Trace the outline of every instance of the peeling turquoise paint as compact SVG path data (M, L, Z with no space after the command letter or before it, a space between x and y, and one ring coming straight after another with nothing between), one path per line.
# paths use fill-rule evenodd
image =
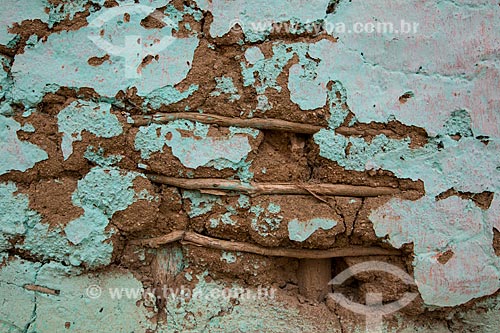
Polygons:
M309 63L312 61L305 56L308 48L307 44L303 43L285 44L276 42L273 46L273 53L272 57L266 59L258 47L253 47L246 50L245 57L248 63L241 62L243 81L243 86L252 86L256 89L257 95L257 102L256 111L265 112L272 109L272 105L269 102L267 96L264 95L267 89L274 89L281 93L282 87L278 84L277 79L282 72L287 63L292 59L294 55L297 55L301 63ZM249 117L253 117L253 111L249 113Z
M337 225L337 221L331 219L325 218L314 218L305 222L302 222L297 219L293 219L288 223L288 227L289 239L295 241L302 242L308 239L313 233L319 229L325 230L329 230Z
M18 140L17 132L22 129L19 123L13 119L0 115L0 142L2 143L0 147L0 154L2 157L0 161L0 175L1 175L13 170L17 170L23 172L33 167L36 163L47 159L48 157L47 153L37 146L29 142Z
M227 212L222 215L219 217L210 219L210 227L213 228L217 228L220 222L221 223L227 225L232 225L232 226L236 225L236 221L230 218L232 217L230 216L236 215L234 210L230 207Z
M193 191L183 190L182 193L182 199L186 201L186 199L190 201L190 207L187 211L188 216L191 218L203 215L211 211L215 203L222 204L220 197L214 195L206 194L202 193L198 191Z
M463 1L413 2L415 10L408 11L408 1L341 1L333 15L325 13L329 0L314 0L305 7L301 1L294 0L281 3L212 0L196 0L197 5L214 16L209 32L212 37L224 37L238 20L247 41L263 41L270 32L270 26L255 30L254 24L291 22L295 26L291 34L305 32L304 24L326 19L350 25L357 22L409 20L422 23L420 34L396 38L390 34L334 34L338 41L325 39L311 43L272 43L272 55L266 58L258 46L247 47L241 66L244 86L256 88L256 106L248 115L272 109L266 94L269 90L284 91L277 78L287 75L291 101L304 111L326 107L329 111L328 127L313 136L322 156L349 170L381 169L391 171L396 177L423 181L426 195L417 201L393 199L370 214L378 237L386 237L395 248L413 242L415 254L415 278L426 305L454 306L499 290L500 265L492 247L494 227L500 231L500 141L498 44L500 19L498 3L492 0L470 5ZM66 87L75 91L85 86L100 95L95 102L75 102L59 114L59 124L63 137L62 149L65 160L71 155L72 145L85 130L107 139L123 133L117 117L110 113L110 103L125 104L114 100L119 92L134 88L145 103L138 108L145 112L178 102L195 94L199 88L195 81L182 91L177 86L188 76L200 35L185 22L188 38L173 37L186 14L201 22L202 11L185 5L181 11L166 0L140 0L136 3L151 7L148 13L130 13L130 23L121 14L99 28L91 22L112 8L100 8L105 0L78 0L52 4L45 0L33 0L28 7L19 0L2 1L0 44L13 48L20 39L7 31L16 22L37 18L50 27L89 8L88 25L74 31L52 32L45 40L29 35L24 52L10 60L0 55L0 154L5 157L0 165L0 175L12 170L25 171L48 157L43 149L16 136L19 131L34 132L35 128L29 123L22 126L9 116L18 111L17 103L24 105L24 118L32 114L45 94ZM63 267L60 263L92 268L108 265L112 250L110 220L116 211L121 211L137 200L160 200L153 193L133 190L133 180L142 175L112 167L122 156L106 155L102 148L88 147L84 157L96 165L79 183L73 197L74 204L84 209L84 214L61 228L42 223L43 216L29 209L28 197L13 183L0 183L0 260L6 259L13 246L48 261L55 260L59 263L37 264L12 258L0 270L0 293L7 298L0 306L0 331L26 332L64 330L65 321L71 321L71 331L101 331L97 323L112 317L110 325L120 331L143 331L150 327L144 308L135 306L139 298L124 302L107 298L96 301L81 298L87 284L117 282L120 286L141 287L130 274L79 275L82 271ZM257 139L260 131L235 127L221 140L208 136L208 125L181 121L140 128L134 144L145 160L167 146L188 169L203 166L238 170L234 178L251 181L250 138ZM169 322L156 331L278 331L315 331L304 323L294 321L280 303L262 307L262 302L244 302L237 308L226 299L167 303ZM423 148L410 149L410 139L395 140L379 134L370 140L339 135L334 130L345 123L349 111L342 108L345 102L354 116L348 124L396 121L424 129L431 137ZM283 224L279 205L252 206L248 196L240 195L237 208L249 210L253 230L267 238ZM305 223L296 219L287 223L290 240L305 241L318 229L331 230L338 222L324 218L313 218ZM216 204L224 208L220 197L183 190L182 199L190 201L188 216L197 217L210 212ZM437 201L436 197L449 189L470 193L495 192L490 208L483 211L470 200L451 197ZM497 331L497 303L484 303L484 326L476 314L464 315L465 321L477 323L479 329ZM103 37L119 49L100 65L90 66L89 59L108 55L87 37L97 37L102 29ZM142 28L140 20L159 7L173 25L157 29ZM216 78L217 88L211 95L228 94L231 102L240 98L231 78ZM59 296L34 294L21 288L23 283L37 283L63 290ZM225 214L209 220L213 226L234 225L239 211L227 205ZM196 289L203 292L221 284L205 282L203 274ZM171 37L172 44L161 51L156 47L154 40ZM453 254L445 264L438 260L449 250ZM236 260L233 253L223 253L221 260ZM146 55L157 56L148 64L140 65ZM193 170L178 172L192 179ZM119 1L120 10L133 1ZM140 50L132 41L142 37ZM245 40L235 42L244 50ZM128 64L121 55L125 54L131 57ZM144 163L137 163L138 167L148 169ZM296 60L287 73L283 70Z
M443 124L444 133L451 136L455 135L459 135L462 137L469 137L474 136L472 132L471 127L472 120L469 114L466 110L459 110L451 113L450 118Z
M9 77L10 65L10 64L7 58L1 55L0 56L0 99L1 99L5 96L7 91L10 90L12 82L11 81ZM1 114L4 112L0 113Z
M143 306L138 307L137 303L141 298L142 284L129 273L116 271L108 272L102 272L98 275L90 274L83 274L77 269L69 268L58 263L51 262L46 264L34 263L16 258L0 269L0 292L6 299L0 305L0 331L16 333L21 332L31 333L40 332L61 332L68 330L65 323L70 323L69 330L80 332L96 332L102 330L102 323L105 319L113 329L119 331L144 331L150 328L155 328L149 320L150 314ZM49 295L27 290L23 287L27 284L34 284L60 291L58 295ZM89 298L86 289L91 286L97 286L102 289L100 297L94 298ZM127 296L123 290L132 290ZM134 294L134 290L140 291Z
M230 95L228 99L231 102L233 102L240 99L241 97L238 93L238 89L234 86L233 79L230 77L223 76L219 78L217 76L215 79L216 83L216 87L214 91L210 93L210 96L219 96L222 94L228 94Z
M263 113L267 111L272 109L272 105L270 104L268 99L267 96L263 95L258 95L257 98L257 103L256 110L263 112Z
M413 263L414 267L414 278L424 302L429 305L442 306L454 306L463 304L472 299L492 294L500 288L500 260L496 255L492 245L493 239L493 227L497 228L488 217L487 213L478 207L470 200L465 200L455 196L437 201L433 197L426 196L416 201L402 200L394 198L386 204L372 212L369 217L373 223L377 237L389 236L389 241L394 247L399 248L406 243L413 243L415 256ZM439 257L449 250L453 253L452 257L444 264L438 261Z
M258 137L258 136L261 132L257 129L253 128L235 127L229 127L229 130L232 136L236 135L237 134L246 134L254 138L254 139Z
M20 130L24 132L34 133L36 130L32 124L27 123L23 125Z
M273 54L271 58L265 58L255 51L258 55L249 55L250 59L248 67L244 62L241 63L244 86L254 86L258 94L261 95L265 93L267 89L274 89L279 92L283 89L277 82L277 78L282 72L287 63L290 61L295 54L299 57L300 61L306 62L308 61L304 54L307 52L307 44L303 43L288 44L278 43L273 44ZM257 86L257 78L259 83Z
M271 22L283 22L290 21L294 23L309 22L324 19L329 0L315 0L308 2L308 6L303 6L302 2L298 0L272 3L264 0L258 0L250 3L246 1L242 0L233 1L229 3L223 0L214 0L210 2L203 0L196 0L196 2L201 9L212 13L214 20L210 26L210 35L213 37L221 37L229 32L237 22L241 27L246 39L251 42L263 41L271 32Z
M473 138L466 138L456 141L448 137L442 137L433 141L420 149L411 149L403 146L392 151L388 149L386 153L382 153L375 156L370 164L370 168L379 168L392 171L398 178L408 178L414 180L423 180L426 192L429 196L435 196L451 188L459 191L477 193L488 191L500 193L500 155L500 141L491 141L486 145L480 141Z
M324 80L318 79L324 77L325 74L318 72L318 64L312 59L307 58L301 60L299 64L295 64L290 67L288 81L288 88L290 92L290 97L291 101L297 104L303 110L311 110L322 107L326 104L326 97L324 84ZM307 90L307 94L303 93Z
M328 20L345 23L348 27L357 22L373 22L375 16L378 22L394 22L398 29L400 20L419 23L417 34L409 34L404 38L394 38L395 34L378 34L368 36L364 34L337 34L341 46L346 52L351 51L351 57L341 56L336 52L330 54L331 64L337 68L331 71L338 75L338 80L345 84L350 96L348 104L361 122L382 121L391 113L402 123L424 128L431 136L435 136L453 111L468 110L472 120L472 129L476 135L500 137L500 125L498 111L500 97L497 92L500 72L496 56L500 30L483 28L500 25L500 8L495 1L483 1L473 5L463 1L450 1L427 3L423 6L416 5L414 12L408 13L408 3L387 1L369 3L341 1L335 13L329 15ZM415 96L403 104L399 103L398 97L410 90ZM425 36L426 42L422 42L421 36Z
M126 4L119 7L104 8L90 15L87 19L92 24L75 31L63 31L48 35L47 40L25 49L24 53L16 56L12 69L12 74L15 83L12 92L12 99L27 105L33 105L39 102L45 93L55 91L59 86L92 88L103 97L113 98L120 90L126 91L129 87L136 87L138 95L146 98L152 93L152 103L172 103L172 96L180 96L172 91L172 87L183 80L190 70L194 52L198 45L198 38L194 36L186 38L173 38L171 24L159 29L146 29L139 24L149 13L133 11L134 5ZM89 65L88 60L94 57L102 57L109 53L110 59L97 66ZM142 60L148 53L159 57L145 66L141 66ZM104 31L102 39L106 42L99 44L107 50L100 49L91 39L102 41L100 31ZM130 13L130 22L121 22L124 13ZM150 40L161 40L166 37L164 44L149 44ZM130 44L138 38L142 38L142 44ZM193 91L193 85L187 94L177 98L189 96ZM147 7L151 13L156 7ZM166 91L157 90L165 86ZM102 22L103 16L108 22ZM105 44L109 42L112 46Z
M24 332L36 318L36 297L35 293L26 291L23 286L27 284L34 284L37 278L38 271L42 264L25 261L16 258L15 260L8 262L6 266L0 268L0 293L3 299L0 305L0 331L11 333L20 333Z
M268 208L267 206L267 211L272 214L277 214L281 212L281 207L278 205L273 203L269 203Z
M32 219L26 225L25 238L23 244L17 244L16 247L25 250L46 260L54 260L77 266L83 264L91 269L109 264L113 250L113 246L109 239L114 232L114 228L108 228L110 220L115 212L124 210L138 200L157 200L156 196L142 192L137 193L133 188L133 181L143 175L133 172L125 172L115 167L94 167L83 179L78 182L78 186L72 197L73 205L83 208L84 212L82 216L69 222L64 229L57 227L50 228L48 224L40 223L41 218Z
M267 208L263 208L259 205L257 205L250 207L249 212L255 216L251 220L251 226L253 230L257 232L260 236L265 237L269 236L272 232L278 230L283 220L283 216L278 215L281 211L280 206L270 202Z
M107 138L111 138L119 135L123 133L122 127L117 117L110 112L112 105L105 103L97 103L80 100L72 103L61 111L59 113L57 117L58 121L59 132L63 133L61 147L63 154L65 160L69 158L73 151L72 146L73 142L82 140L81 133L85 130L99 137Z
M74 19L75 15L79 13L83 13L85 11L88 4L95 4L101 6L104 4L105 0L73 0L70 1L59 3L57 5L47 1L47 5L46 6L49 10L49 16L47 22L50 29L56 24L68 18L70 20ZM91 13L95 11L94 7L90 6L89 10Z
M260 48L256 46L251 46L253 47L249 47L245 52L245 58L249 64L253 65L257 62L264 59L264 55L260 49Z
M314 139L320 148L320 155L331 160L336 162L341 166L349 170L364 171L369 168L369 163L374 160L377 155L387 151L392 151L408 147L409 139L397 140L388 138L384 135L378 135L368 142L363 138L353 137L346 137L342 135L336 134L334 130L323 129L314 135Z
M75 205L81 207L85 210L95 208L101 211L106 217L111 218L115 212L124 210L137 200L138 195L133 188L133 181L138 177L145 177L137 172L126 172L118 168L114 167L103 168L99 167L94 167L83 179L78 182L78 187L72 196L72 200Z
M16 193L18 190L17 186L12 182L0 183L0 253L4 253L8 250L12 248L12 244L8 241L15 237L23 235L29 227L38 223L41 219L40 215L36 212L29 209L29 200L28 196L24 194Z
M233 263L235 263L237 259L235 254L231 252L227 252L223 251L221 255L221 256L220 260L230 264Z
M178 332L194 333L202 331L225 332L259 332L282 333L285 326L288 333L314 332L314 325L301 317L298 310L287 307L276 299L261 297L246 297L246 289L236 284L228 285L217 282L206 282L205 278L209 272L197 275L198 282L193 290L189 290L189 295L179 296L167 303L167 322L159 324L157 331L163 333L179 331ZM229 291L238 296L239 305L235 306L231 302ZM259 292L256 288L253 293Z
M241 193L238 199L238 206L243 209L247 209L250 208L250 197L246 195L242 194Z
M46 23L49 17L45 10L47 3L48 2L39 0L30 2L28 7L23 0L2 0L2 9L0 12L0 22L2 22L0 29L0 44L7 45L17 36L8 32L8 30L12 25L14 23L32 19L39 19Z
M111 166L118 163L122 160L123 156L119 155L112 155L104 156L104 149L100 146L97 150L96 148L92 146L88 146L86 152L84 153L84 157L91 162L95 163L96 165L104 167L107 166Z
M135 149L141 151L142 158L149 158L150 154L154 152L162 152L165 145L172 149L172 154L179 159L184 166L195 169L201 166L213 167L219 170L226 168L230 168L236 170L245 166L245 159L252 148L246 135L234 134L224 137L211 137L207 136L209 126L197 122L193 122L185 120L176 120L165 125L153 124L140 128L135 140ZM195 137L183 137L179 130L191 131Z
M171 86L167 86L159 88L149 93L145 99L144 106L149 105L151 108L156 109L160 108L163 105L167 105L176 103L182 100L187 98L196 92L199 88L199 86L195 84L191 84L189 88L182 92L178 91L175 87Z

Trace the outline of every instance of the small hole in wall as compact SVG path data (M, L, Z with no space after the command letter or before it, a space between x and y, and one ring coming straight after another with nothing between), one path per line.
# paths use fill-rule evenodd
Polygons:
M348 279L339 286L332 286L332 292L337 292L342 294L346 297L358 303L363 303L359 296L359 290L360 284L358 280L353 276ZM332 258L331 267L332 265L332 280L338 275L350 267L348 265L343 258Z

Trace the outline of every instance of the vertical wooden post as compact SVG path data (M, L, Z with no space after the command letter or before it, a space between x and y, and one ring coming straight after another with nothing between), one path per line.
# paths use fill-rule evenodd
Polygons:
M310 299L321 301L325 298L332 288L328 283L332 280L332 272L331 259L301 259L299 262L299 266L297 274L300 294Z
M155 288L156 304L158 311L158 321L166 322L167 318L167 300L168 300L166 292L167 288L172 285L176 276L183 270L184 266L183 254L180 246L176 244L172 244L156 250L156 254L151 264L151 272L154 283L153 286Z

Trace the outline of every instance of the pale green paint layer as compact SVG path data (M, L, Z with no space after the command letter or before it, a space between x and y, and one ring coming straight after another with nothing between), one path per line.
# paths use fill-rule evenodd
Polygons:
M493 227L499 227L494 225L486 212L479 208L470 200L465 200L455 196L437 201L432 197L426 196L416 201L394 199L372 212L369 217L373 223L377 237L389 236L389 241L396 249L407 243L413 243L415 256L413 263L414 267L414 278L424 302L429 305L442 306L456 306L467 302L472 299L492 294L500 288L500 260L496 255L492 245L493 239ZM447 251L452 251L453 255L446 263L440 263L437 259Z
M167 303L167 322L159 325L157 331L161 333L176 332L194 333L203 331L210 332L261 332L280 333L284 331L294 333L314 331L313 324L304 319L296 309L285 306L277 300L267 297L262 293L261 298L257 297L246 296L246 290L236 284L228 285L216 282L206 282L205 277L208 273L197 275L199 282L185 297L179 296ZM233 305L230 297L224 296L229 294L239 295L239 305ZM257 295L258 289L252 289L253 295ZM193 297L189 300L185 299L189 296Z
M210 11L214 18L213 22L210 26L210 35L213 37L221 37L228 33L237 23L243 31L247 40L254 42L264 40L271 30L271 22L277 22L277 23L289 21L296 23L310 22L322 19L326 16L326 10L330 0L315 0L309 1L307 6L304 6L302 2L298 0L294 0L278 2L271 2L263 0L257 0L252 2L248 2L243 0L237 0L229 2L222 0L214 0L209 2L205 0L195 0L200 8L206 11Z
M0 295L2 295L2 302L0 302L0 331L8 333L25 333L32 323L36 318L36 296L34 292L29 292L22 287L27 284L35 284L39 268L43 265L40 263L34 263L27 261L23 261L17 258L6 265L0 268Z
M92 146L88 146L86 152L85 150L84 156L87 160L99 166L105 167L106 166L111 166L121 161L124 156L118 155L111 155L105 156L105 152L102 147L96 148Z
M73 151L72 146L73 142L82 140L81 132L87 131L99 137L107 138L111 138L119 135L123 133L122 127L117 117L110 112L111 105L106 103L97 103L80 100L72 103L61 111L57 115L59 132L63 133L61 147L64 159L68 159L71 155Z
M16 258L0 269L0 292L4 299L0 304L0 331L5 332L16 333L55 332L102 332L104 322L116 332L143 332L149 328L154 328L149 319L149 313L143 306L137 307L137 303L141 298L142 284L129 273L114 271L95 274L82 274L77 270L71 269L58 263L51 262L46 264L34 263ZM60 291L58 295L50 295L27 290L22 287L26 284L34 284ZM100 297L90 298L86 288L91 286L98 286L101 291ZM129 290L128 296L121 290ZM69 328L64 327L67 323L71 324Z
M141 151L141 157L147 159L154 152L162 152L165 146L170 147L173 155L179 159L184 166L195 169L201 166L209 167L213 167L219 170L226 168L236 169L244 167L246 157L252 149L249 142L247 133L235 133L234 131L229 135L225 137L215 137L207 136L208 132L209 126L201 123L184 120L177 120L164 125L156 124L141 127L136 135L135 144L135 149ZM189 137L181 135L181 130L192 132L193 136Z
M234 86L233 79L230 77L223 76L219 78L217 76L215 79L216 83L216 87L214 91L210 93L210 96L219 96L222 94L229 94L228 101L233 102L240 99L241 96L238 93L238 89Z
M295 241L302 242L308 239L313 233L319 229L325 230L329 230L337 225L337 221L331 219L323 218L314 218L304 222L302 222L297 219L292 220L288 223L288 227L289 239Z
M38 0L30 1L29 5L26 5L26 0L2 0L2 8L0 11L0 20L1 24L0 29L0 44L7 45L15 38L15 35L8 32L9 28L11 28L14 23L32 19L39 19L46 22L49 17L44 8L48 5L47 1Z
M23 129L18 122L11 118L0 115L0 153L1 157L0 162L0 175L8 172L14 170L22 171L23 172L33 167L36 163L47 159L48 157L46 152L37 146L29 142L18 140L17 132Z
M38 223L41 219L40 215L36 212L29 209L29 200L28 196L24 194L16 193L18 190L17 186L11 182L6 183L0 183L0 253L4 252L12 248L12 244L8 241L17 236L24 235L29 227Z
M452 188L458 191L477 193L487 191L500 193L500 145L500 141L489 141L488 146L482 142L473 138L462 138L459 142L443 136L443 138L434 140L423 148L413 150L403 146L392 150L388 149L373 158L373 162L369 163L370 168L379 168L392 171L398 178L408 178L414 180L423 180L425 188L427 194L433 196ZM437 148L439 143L441 147Z
M281 207L273 203L269 203L265 209L259 205L251 206L249 212L254 215L251 219L251 228L259 234L260 236L265 237L269 236L272 232L277 231L280 227L281 223L283 220L283 216L278 214L281 212Z
M314 139L320 148L320 156L322 156L336 162L341 166L349 170L363 171L368 168L369 164L377 155L387 151L391 151L408 147L409 140L396 140L388 138L382 134L375 137L368 143L364 138L352 137L346 137L342 135L336 134L334 130L323 129L314 135Z
M5 57L1 55L0 56L0 99L2 99L10 88L12 83L9 77L10 65L9 60ZM2 113L0 109L0 114L4 113L3 112Z
M13 197L6 196L5 203L9 209L14 204L24 208L16 220L9 220L7 215L2 226L2 235L9 235L17 234L25 236L23 243L19 243L15 246L45 260L53 260L75 266L82 265L89 268L101 267L109 264L113 250L113 245L109 239L116 230L108 227L110 220L115 212L124 210L133 203L139 200L156 201L156 196L142 192L136 192L133 187L133 181L143 175L133 172L125 172L115 167L94 167L83 179L78 182L78 187L71 197L75 206L83 208L83 215L69 222L64 229L57 227L49 228L49 224L41 223L40 215L29 210L27 197L18 195ZM3 226L9 221L13 221L18 229L15 233L13 227ZM15 191L15 185L9 185L8 190Z
M182 196L183 200L189 200L190 204L189 208L187 211L188 216L191 218L203 215L211 211L215 203L222 204L220 197L213 195L200 193L199 191L192 191L186 190L182 192Z
M223 251L221 255L221 256L220 260L230 264L236 262L237 258L235 254L231 252L227 252Z
M16 56L12 69L14 84L12 91L12 99L27 105L37 104L46 92L57 90L59 86L92 88L103 97L114 97L120 90L124 91L132 87L137 88L137 94L147 99L149 94L153 93L152 97L155 103L172 103L172 87L184 79L190 69L195 50L198 45L198 38L194 36L186 38L174 38L171 31L176 27L175 21L167 16L171 23L160 29L146 29L140 25L141 20L157 9L153 7L140 5L148 11L133 9L138 7L130 4L119 7L103 8L86 19L92 23L76 31L63 31L49 35L46 41L40 41L31 47L27 47L24 53ZM89 65L88 60L94 57L101 57L110 54L110 59L97 66ZM157 55L158 59L144 66L140 65L147 54ZM130 13L130 22L122 22L124 13ZM105 50L97 46L92 40L99 40L105 42L98 42ZM149 42L165 38L164 43ZM159 89L164 87L169 90L166 94ZM135 42L141 38L141 45ZM100 31L104 32L101 40Z

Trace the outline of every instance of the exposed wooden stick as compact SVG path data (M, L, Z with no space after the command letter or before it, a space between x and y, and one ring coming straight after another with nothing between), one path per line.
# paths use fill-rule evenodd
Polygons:
M293 249L283 248L267 248L248 243L227 241L214 238L187 231L174 231L173 233L163 236L155 238L131 241L131 244L146 246L154 248L179 240L179 234L183 234L182 240L186 242L186 245L193 245L229 251L252 253L267 256L287 257L305 259L322 259L338 257L373 256L386 255L401 255L400 251L389 249L385 249L378 247L365 247L355 246L347 248L334 248L326 250Z
M158 113L153 115L135 116L131 116L134 122L134 126L143 126L152 123L167 123L174 120L183 119L209 124L216 124L220 126L231 127L229 126L240 127L247 127L268 130L282 131L305 134L313 134L321 130L323 126L286 121L281 119L261 118L254 118L246 119L209 114L203 114L191 112L178 112L176 113ZM381 134L390 135L394 135L394 131L381 129L383 130L368 129L362 130L350 127L342 127L335 129L336 133L348 136L364 136L369 135L373 136Z
M313 134L319 131L323 127L314 125L292 122L276 119L256 118L244 119L208 114L203 114L191 112L184 112L180 113L161 113L150 116L132 116L135 126L142 126L151 123L165 123L179 119L183 119L210 124L216 124L222 126L248 127L260 129L283 131L306 134Z
M150 174L146 176L153 182L159 183L190 190L208 190L229 191L244 192L253 195L274 195L285 194L294 195L315 193L317 195L346 196L353 197L374 197L384 195L391 195L399 192L399 189L388 187L380 187L360 186L340 184L304 184L282 183L241 183L240 181L210 178L202 178L190 179L170 177Z
M322 302L324 298L331 290L331 285L328 285L332 278L332 268L331 266L332 262L329 257L325 259L303 259L299 260L299 264L297 272L297 277L300 295L301 294L307 298Z
M58 295L60 294L60 290L57 290L41 286L32 284L27 284L23 287L27 290L39 292L52 295Z
M133 244L140 245L149 247L154 248L158 247L157 244L167 244L181 240L184 236L185 235L185 231L174 231L170 233L159 237L149 239L139 240L134 240L129 243ZM151 241L153 243L148 243Z

